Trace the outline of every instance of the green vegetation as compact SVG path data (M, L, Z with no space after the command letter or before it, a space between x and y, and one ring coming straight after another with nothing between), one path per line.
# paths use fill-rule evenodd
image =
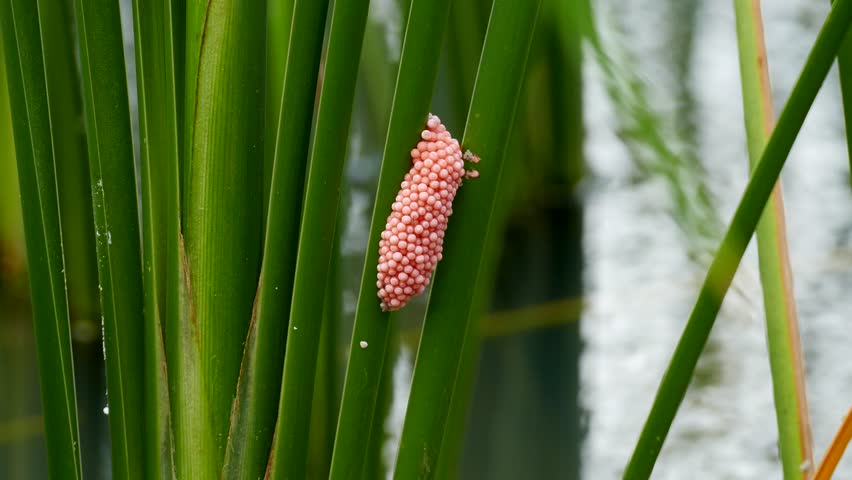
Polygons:
M779 174L835 56L839 59L843 99L849 103L852 0L836 0L774 128L758 0L734 0L746 135L753 174L717 251L722 222L713 206L697 155L673 148L640 77L599 35L587 0L281 0L133 0L123 32L120 0L0 0L0 324L0 346L16 342L21 329L34 332L43 417L6 418L0 410L0 446L43 433L50 478L80 478L104 467L80 452L101 452L85 438L108 438L112 478L179 479L462 478L468 461L503 463L470 446L469 432L517 443L507 430L474 422L468 405L494 400L474 388L477 378L507 365L478 365L479 356L506 339L525 342L510 353L544 368L530 376L511 362L508 373L524 378L510 394L528 410L568 412L571 435L582 436L577 394L582 296L582 215L577 188L584 174L583 52L591 52L616 111L618 129L641 174L661 179L674 218L689 239L690 258L714 258L623 477L649 478L751 236L757 234L781 464L786 479L808 478L814 464ZM425 294L397 312L383 312L375 290L379 240L429 111L437 113L463 146L481 156L478 179L466 179L455 200L440 263ZM519 455L547 459L528 472L546 478L564 475L567 457L573 475L581 475L579 451L563 451L564 424L538 425L531 421L524 427L541 434L540 445L509 445ZM84 348L74 342L100 320L104 359L87 370L73 364ZM690 32L672 49L678 82L686 83ZM415 359L409 397L398 369L410 351ZM102 414L83 406L106 402L108 432L91 427ZM843 428L824 468L833 469L842 453ZM34 475L22 460L0 474ZM29 303L13 288L29 282ZM695 135L684 120L677 135ZM106 391L92 378L105 372ZM133 58L126 58L125 42L133 41ZM136 72L127 84L130 59Z

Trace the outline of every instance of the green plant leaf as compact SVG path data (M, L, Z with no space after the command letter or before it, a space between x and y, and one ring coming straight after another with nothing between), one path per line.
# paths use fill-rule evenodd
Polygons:
M187 90L192 98L186 105L188 132L184 172L183 228L187 261L185 267L190 279L188 297L192 303L191 317L199 342L199 370L177 374L200 376L204 394L198 399L208 406L176 405L180 409L198 408L209 413L207 419L187 412L180 415L195 422L211 422L212 438L177 437L179 458L187 462L209 462L218 473L222 467L244 344L251 317L260 264L265 52L265 1L191 0L187 6Z
M190 295L192 291L183 240L181 237L178 254L178 269L168 268L169 295L168 300L168 320L164 325L166 333L166 354L168 369L169 395L173 433L173 452L175 475L177 479L217 478L219 473L216 458L213 427L211 420L210 406L206 393L205 379L200 373L202 369L201 348L197 322ZM169 265L174 261L169 257Z
M144 457L143 368L143 295L136 181L119 6L115 0L76 0L76 19L80 49L80 59L83 76L84 105L89 152L90 177L94 214L105 350L113 475L117 478L145 478L146 472Z
M304 217L311 220L302 222L299 240L282 380L280 404L271 468L271 478L305 478L305 473L315 376L322 328L322 317L315 314L323 311L333 251L343 169L369 1L335 2L331 17L328 48L318 109L316 131L311 154L305 194Z
M6 78L6 71L3 48L0 48L0 173L0 230L0 249L3 253L1 261L6 265L5 271L0 272L0 282L7 276L17 276L23 271L26 260L25 243L19 191L11 113Z
M94 224L86 141L83 120L83 108L77 66L75 62L75 43L72 30L73 20L72 2L62 0L51 0L48 7L40 11L44 42L43 49L47 84L53 129L54 149L62 154L56 156L57 185L60 205L66 276L71 321L96 324L99 314L99 297Z
M243 356L237 395L232 412L231 424L223 474L230 478L255 479L267 470L279 402L287 327L283 319L289 316L306 169L312 117L328 3L302 0L293 4L293 28L289 32L287 65L276 110L278 117L274 142L274 165L271 181L263 260L252 319ZM274 93L266 93L268 102Z
M338 273L341 224L342 216L338 216L337 226L335 232L335 244L332 265L326 289L323 319L313 393L307 459L306 478L327 478L329 473L339 406L338 385L339 381L338 340L338 333L341 321L340 294L340 285Z
M447 43L444 48L448 56L449 93L452 100L454 118L458 124L464 122L470 102L482 49L489 11L485 7L485 2L489 8L491 3L478 0L453 1ZM472 393L478 362L480 338L479 328L469 328L464 341L461 369L453 388L454 392L448 416L448 427L444 437L442 450L436 468L436 478L452 479L456 477L457 461L461 451L467 426L467 406ZM420 328L416 332L417 338L411 342L415 345L419 340ZM485 282L480 282L478 289L483 291Z
M355 321L336 434L330 476L331 480L349 478L355 472L363 472L367 449L371 442L371 436L382 432L373 432L374 418L393 319L393 315L381 311L380 302L376 294L376 265L378 261L378 241L386 223L387 215L405 172L410 168L409 148L416 142L425 123L438 70L439 57L436 42L443 38L449 12L450 0L413 0L410 7L389 123L370 228L365 264L356 310ZM368 348L360 348L361 341L367 342Z
M785 479L809 478L814 467L810 426L805 389L805 378L795 301L793 297L792 274L788 255L781 181L779 179L757 226L757 236L760 270L766 316L769 357L773 382L779 437L780 454ZM759 3L757 0L734 0L735 7L745 123L750 165L752 169L757 163L773 127L774 118Z
M483 258L472 301L472 318L464 336L458 372L455 381L436 469L435 478L455 479L459 476L460 459L465 448L468 426L471 422L468 418L479 368L482 337L506 336L564 324L567 312L580 310L567 307L571 304L565 300L508 310L493 311L485 315L480 315L483 307L487 308L489 300L495 299L495 281L500 262L500 254L504 246L505 233L489 236L484 247ZM524 134L514 129L504 154L505 161L498 189L501 194L496 198L491 221L495 223L495 232L504 232L509 211L515 206L515 196L511 192L513 185L517 183L521 171L527 164L517 160L523 158L522 143L518 140ZM528 91L529 84L523 88Z
M369 444L366 449L363 472L360 478L366 480L381 478L387 478L387 470L389 466L385 463L384 452L385 443L389 440L385 427L385 423L389 418L394 399L394 365L400 355L400 344L396 340L399 330L398 326L392 326L390 334L391 340L385 352L384 364L390 368L383 368L373 415L373 422L369 439Z
M483 160L476 167L480 172L480 178L465 182L453 204L454 216L448 229L443 252L443 260L435 273L434 282L417 356L409 401L394 476L398 479L434 477L443 440L454 386L462 359L464 340L471 323L478 313L473 301L482 272L488 268L484 263L487 239L497 230L494 212L501 178L503 162L524 78L526 63L541 2L524 0L495 0L487 29L462 145L476 152Z
M387 24L381 23L375 19L376 11L384 8L379 4L373 3L370 10L364 36L359 77L359 88L363 93L365 100L365 124L369 125L369 131L374 132L375 138L383 137L387 126L390 113L394 84L398 67L398 61L389 47L387 37L389 33ZM395 21L394 17L389 23Z
M172 1L168 0L134 0L133 6L140 126L140 142L142 182L144 307L146 458L149 478L172 479L174 473L165 349L163 341L163 321L180 322L179 290L180 286L180 142L177 91Z
M846 126L847 148L849 158L850 168L852 170L852 35L847 33L837 54L838 68L845 125ZM852 182L852 176L850 176L850 182Z
M451 3L452 10L449 21L449 29L447 33L447 42L444 46L448 61L449 92L453 108L453 116L459 123L463 122L469 106L484 38L486 24L489 12L483 8L483 2L479 0L461 0Z
M274 161L277 142L275 141L279 126L280 108L284 85L285 74L295 0L277 0L268 2L267 13L266 56L267 60L266 79L266 103L265 120L263 185L264 189L262 218L265 223L268 218L268 211ZM301 203L301 191L299 194ZM266 227L264 223L264 232Z
M624 474L624 479L643 479L649 477L678 408L683 399L701 352L706 342L724 297L776 182L794 141L839 48L852 18L852 0L837 0L834 5L806 61L801 73L769 139L736 210L728 230L710 267L694 307L659 388L652 408Z
M38 363L40 374L42 402L49 469L52 478L82 478L75 386L69 324L68 300L66 295L59 208L56 182L54 142L51 135L52 125L42 52L43 40L40 25L40 10L48 6L44 3L27 0L1 0L0 5L0 22L13 124L24 225Z

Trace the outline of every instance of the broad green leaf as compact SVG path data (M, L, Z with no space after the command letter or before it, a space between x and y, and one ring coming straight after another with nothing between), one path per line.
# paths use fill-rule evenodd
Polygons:
M185 423L187 428L175 436L178 476L187 469L209 472L208 467L218 473L222 467L244 344L250 323L260 264L265 52L265 1L191 0L187 2L186 75L186 120L182 215L186 257L184 273L188 276L189 326L177 327L183 334L195 336L191 339L166 336L168 358L180 353L168 351L187 343L198 342L197 363L189 362L169 371L181 379L176 384L177 389L201 388L201 392L177 392L180 398L193 397L199 404L191 404L175 399L171 405L175 423ZM200 438L192 434L209 429L212 435ZM212 478L206 473L197 478Z

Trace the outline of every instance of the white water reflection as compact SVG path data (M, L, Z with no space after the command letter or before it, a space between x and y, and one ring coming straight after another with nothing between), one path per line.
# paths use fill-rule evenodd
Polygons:
M662 375L694 301L707 266L688 259L688 241L670 214L669 198L655 179L631 182L633 166L627 150L615 133L616 115L593 61L586 61L586 94L587 158L592 176L587 182L585 236L587 308L581 323L586 346L582 361L582 403L589 413L589 428L583 451L585 478L619 478L636 440ZM833 69L802 130L783 174L789 239L807 370L815 453L817 463L852 401L852 363L847 361L852 332L847 321L852 302L848 293L852 287L852 199L837 74ZM735 281L735 290L725 303L697 372L698 378L688 393L663 450L653 478L781 478L777 452L777 433L767 355L755 250L752 244ZM686 87L694 100L695 148L707 172L707 182L722 220L727 224L745 185L747 166L732 2L699 2ZM663 26L677 22L660 3L601 1L597 7L600 18L624 18L619 41L628 48L664 118L679 107L668 98L676 80ZM828 9L829 2L763 2L770 71L776 106L782 108ZM839 466L834 478L852 478L852 460L847 456Z

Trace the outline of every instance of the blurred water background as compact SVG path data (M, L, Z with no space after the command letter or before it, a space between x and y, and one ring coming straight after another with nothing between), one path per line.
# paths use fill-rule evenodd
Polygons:
M586 308L582 316L581 403L589 419L583 447L584 478L612 478L618 476L639 432L661 376L697 294L708 263L689 254L705 244L672 215L671 184L640 167L617 135L620 113L603 90L600 69L589 59L585 62L587 159L590 172L584 192ZM604 31L611 30L636 60L632 65L666 126L669 145L683 158L698 158L716 218L726 225L746 184L747 166L732 2L692 1L678 2L598 2L598 21ZM831 71L806 121L783 172L789 244L806 368L815 452L818 461L852 401L852 364L849 360L852 259L850 255L852 204L837 70ZM781 478L755 245L753 241L711 336L692 385L663 450L654 478ZM828 9L827 1L762 2L769 69L776 112L781 110ZM852 461L846 456L834 478L852 478ZM717 246L720 234L717 230L711 243ZM704 210L699 201L688 209Z
M446 470L463 479L618 478L631 453L661 377L695 299L706 269L745 185L748 171L732 3L704 0L596 0L593 6L602 52L585 43L580 57L569 49L559 70L548 62L556 33L544 13L530 60L527 87L509 154L515 157L512 175L521 179L513 187L500 254L496 255L494 288L470 380L469 409L455 414L458 468ZM815 452L818 461L852 401L852 331L848 319L852 301L852 201L837 72L831 72L810 113L783 172L789 242L806 366ZM748 479L781 478L756 252L751 244L659 460L654 478ZM344 322L340 329L340 367L344 368L383 138L405 11L393 0L373 0L350 144L337 276ZM46 478L46 472L32 331L24 293L0 299L0 478ZM781 110L829 7L829 1L786 0L762 5L775 110ZM110 478L99 318L76 318L73 329L85 473L88 478ZM391 462L402 419L425 298L420 298L400 326L392 386L387 391L386 461ZM462 133L464 112L457 107L452 36L432 106L454 132ZM471 35L482 35L485 26L457 11ZM834 478L852 478L852 461L847 454ZM130 68L131 91L136 76Z

